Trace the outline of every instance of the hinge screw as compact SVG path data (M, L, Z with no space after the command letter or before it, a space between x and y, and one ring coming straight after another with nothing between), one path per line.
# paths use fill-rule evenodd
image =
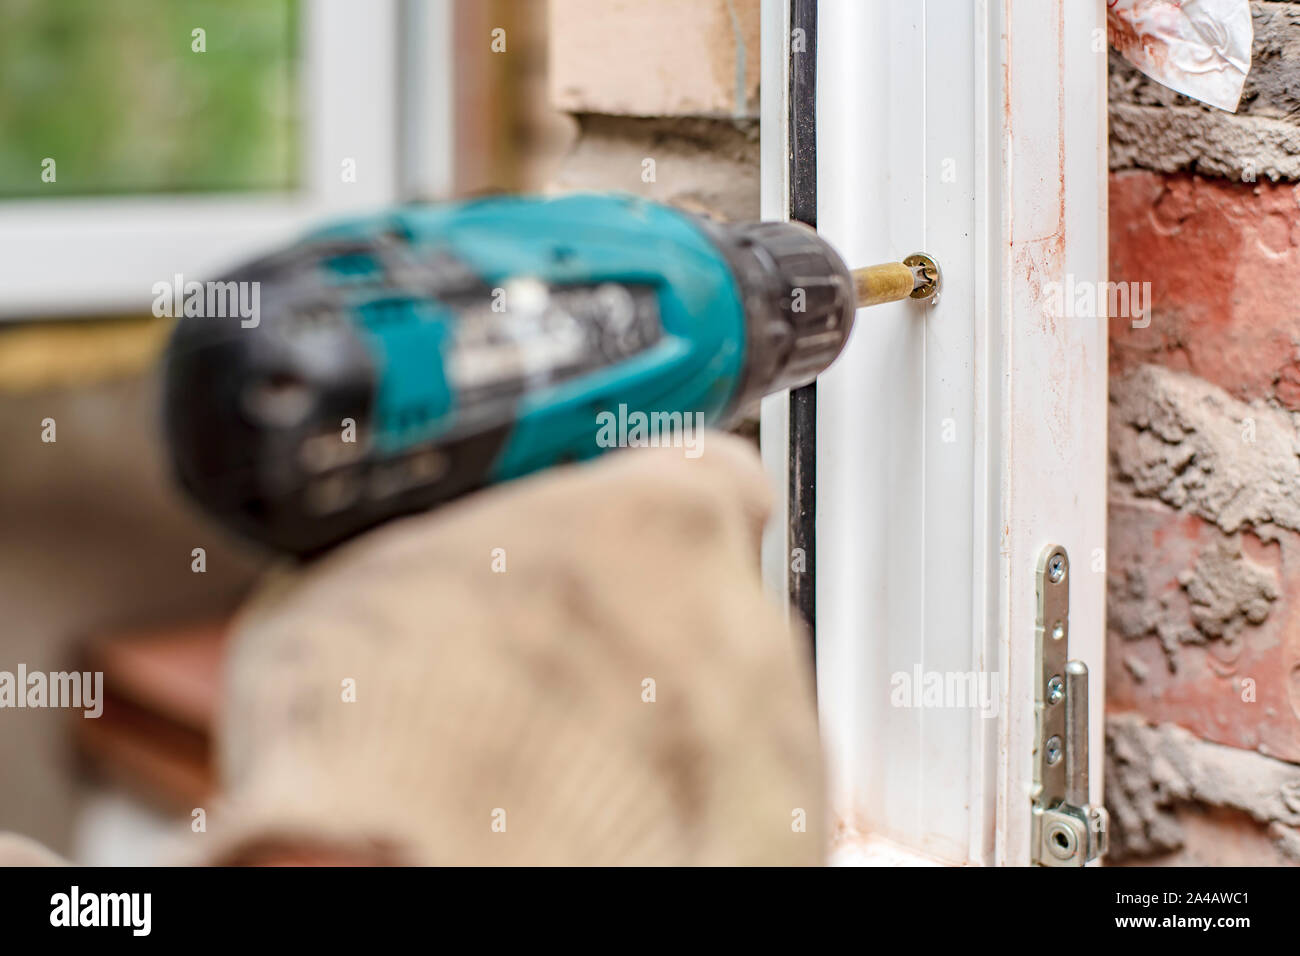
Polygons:
M1060 737L1054 735L1047 740L1046 745L1046 757L1048 765L1054 765L1060 761L1062 756L1062 742Z
M1048 702L1051 704L1059 703L1064 697L1064 685L1061 676L1055 676L1050 679L1047 686L1048 694Z
M1064 556L1058 553L1053 555L1049 560L1048 565L1048 573L1051 582L1055 584L1060 583L1065 576L1066 566Z

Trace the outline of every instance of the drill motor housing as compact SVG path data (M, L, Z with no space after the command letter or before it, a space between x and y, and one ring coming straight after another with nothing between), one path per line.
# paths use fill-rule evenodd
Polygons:
M164 429L175 470L185 490L222 523L274 549L309 557L395 516L426 510L481 487L600 453L598 417L624 407L649 414L700 413L708 424L721 424L752 408L764 394L808 382L833 361L849 336L855 308L853 277L833 249L805 226L789 223L720 224L630 196L576 195L555 199L501 197L447 205L410 206L318 230L291 247L248 263L222 280L259 283L260 315L255 323L189 315L178 322L164 361Z

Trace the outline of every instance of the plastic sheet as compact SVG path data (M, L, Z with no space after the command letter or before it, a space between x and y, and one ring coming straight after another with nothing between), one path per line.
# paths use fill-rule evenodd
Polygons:
M1227 111L1236 112L1250 64L1253 39L1253 26L1249 0L1107 0L1110 40L1117 50L1141 72L1178 92Z

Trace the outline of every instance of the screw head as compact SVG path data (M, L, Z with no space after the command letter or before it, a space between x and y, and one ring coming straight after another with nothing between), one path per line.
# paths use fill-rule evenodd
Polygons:
M915 275L919 270L922 284L916 286L910 296L915 299L930 299L932 305L936 303L942 283L941 271L936 261L931 257L923 253L914 253L903 260L904 264L913 269Z
M1065 634L1065 629L1063 623L1058 621L1054 626L1051 633L1052 640L1060 640L1064 638Z
M1062 742L1060 737L1055 735L1048 739L1045 745L1045 752L1048 765L1055 765L1061 760L1063 752Z
M1069 860L1074 856L1078 848L1076 836L1070 828L1060 823L1053 823L1048 829L1046 836L1048 851L1056 858L1062 860Z
M1049 681L1047 687L1047 696L1049 704L1055 704L1060 702L1064 696L1064 685L1061 676L1053 676Z
M1059 553L1052 555L1048 562L1047 567L1049 579L1054 584L1060 583L1064 579L1066 572L1066 564L1064 556Z

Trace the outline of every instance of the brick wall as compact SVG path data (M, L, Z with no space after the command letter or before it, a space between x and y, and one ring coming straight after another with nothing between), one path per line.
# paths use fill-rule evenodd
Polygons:
M617 189L729 220L759 218L759 0L551 0L550 49L550 90L553 105L574 115L579 128L577 143L552 181L556 189Z
M1110 279L1151 284L1149 316L1111 319L1107 804L1115 824L1113 861L1227 864L1300 863L1300 430L1300 47L1300 2L1254 2L1254 64L1236 116L1199 105L1148 80L1111 53Z

